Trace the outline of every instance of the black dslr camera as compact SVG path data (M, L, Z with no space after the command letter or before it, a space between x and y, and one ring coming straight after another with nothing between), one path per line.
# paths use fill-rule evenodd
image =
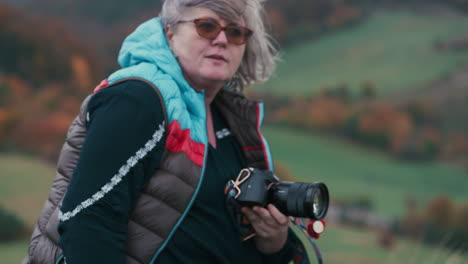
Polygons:
M329 196L328 189L324 183L281 182L271 171L262 170L251 168L242 169L236 181L232 181L237 193L234 198L242 205L251 207L256 205L264 207L270 203L274 205L284 214L290 216L309 218L315 220L320 220L324 218L327 212L329 203Z

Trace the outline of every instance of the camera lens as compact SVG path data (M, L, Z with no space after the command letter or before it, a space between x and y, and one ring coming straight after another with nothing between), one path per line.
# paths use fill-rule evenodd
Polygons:
M322 193L320 189L316 189L318 190L316 191L313 199L313 213L314 215L318 215L322 210L322 206L321 202L322 200L322 196L321 198Z
M325 184L321 183L282 182L277 182L272 185L269 190L269 202L274 204L283 214L290 216L310 218L310 219L319 220L324 218L328 210L329 198L328 190Z

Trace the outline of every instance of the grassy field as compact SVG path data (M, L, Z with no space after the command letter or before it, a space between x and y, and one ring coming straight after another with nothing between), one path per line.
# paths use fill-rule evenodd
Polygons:
M460 168L438 163L413 163L397 160L378 152L374 152L331 138L282 127L268 127L262 131L268 140L273 154L273 159L283 161L300 181L322 181L327 184L333 198L345 198L363 194L371 198L379 214L389 216L399 216L403 211L405 198L410 195L424 204L429 200L439 194L445 194L458 201L468 201L468 173Z
M27 254L28 244L29 240L18 240L20 241L16 241L2 244L0 242L0 249L1 263L4 264L19 264L26 255Z
M468 61L468 52L439 52L435 50L434 43L438 40L446 40L468 33L468 19L454 16L440 16L415 13L382 11L374 14L369 19L354 27L334 34L327 35L316 41L308 41L284 50L283 60L278 66L276 76L267 83L258 87L282 95L311 94L317 92L322 86L346 83L355 91L359 89L360 84L364 81L371 80L377 85L378 93L383 95L442 77L453 71L462 63Z
M409 264L459 264L468 263L468 255L462 255L439 248L434 248L426 247L410 241L401 240L397 240L395 246L392 250L385 250L377 245L377 233L366 230L351 229L337 226L329 226L321 238L316 241L321 251L325 263L330 264L373 264L377 263L388 264L398 264L402 263ZM2 259L1 264L18 264L26 254L27 250L28 241L24 240L0 245L0 255ZM310 244L305 243L311 263L317 263L312 249Z
M439 264L446 263L457 264L468 263L468 255L462 255L437 247L434 248L422 246L420 244L404 240L396 240L395 246L390 250L382 249L376 242L378 239L378 234L372 231L366 230L352 229L335 226L328 227L323 235L317 242L323 256L325 264L340 264L344 263L353 264L373 264L377 263L388 264L395 264L399 263L412 264ZM313 263L317 263L313 259L315 256L312 250L308 249L309 256Z
M52 183L53 178L55 175L55 168L36 159L17 155L0 155L0 204L25 220L28 227L32 228L36 222L38 216L48 195L48 191Z

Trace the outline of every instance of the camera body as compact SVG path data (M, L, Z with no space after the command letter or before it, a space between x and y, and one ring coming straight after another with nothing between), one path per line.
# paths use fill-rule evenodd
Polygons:
M265 207L269 201L270 196L269 191L269 187L273 184L279 182L279 178L270 171L261 170L249 168L251 175L240 187L241 191L236 199L239 202L243 205L251 207L258 205L258 206ZM246 177L249 172L244 169L240 173L239 177Z
M316 220L323 219L327 213L329 200L328 189L325 184L321 183L283 182L275 175L270 171L251 168L241 170L235 184L237 190L237 194L235 198L241 205L251 207L256 205L263 207L270 203L276 206L283 214L298 217L304 217Z

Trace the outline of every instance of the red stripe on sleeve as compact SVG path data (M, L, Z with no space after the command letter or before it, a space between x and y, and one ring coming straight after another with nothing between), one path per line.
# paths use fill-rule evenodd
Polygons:
M262 149L262 146L253 146L251 147L246 147L242 150L247 151Z
M201 143L196 142L190 138L190 129L182 129L178 121L174 120L169 124L168 129L168 133L166 141L166 147L169 151L174 152L182 152L186 153L190 160L200 167L204 166L203 165L204 153L205 149L205 145Z

